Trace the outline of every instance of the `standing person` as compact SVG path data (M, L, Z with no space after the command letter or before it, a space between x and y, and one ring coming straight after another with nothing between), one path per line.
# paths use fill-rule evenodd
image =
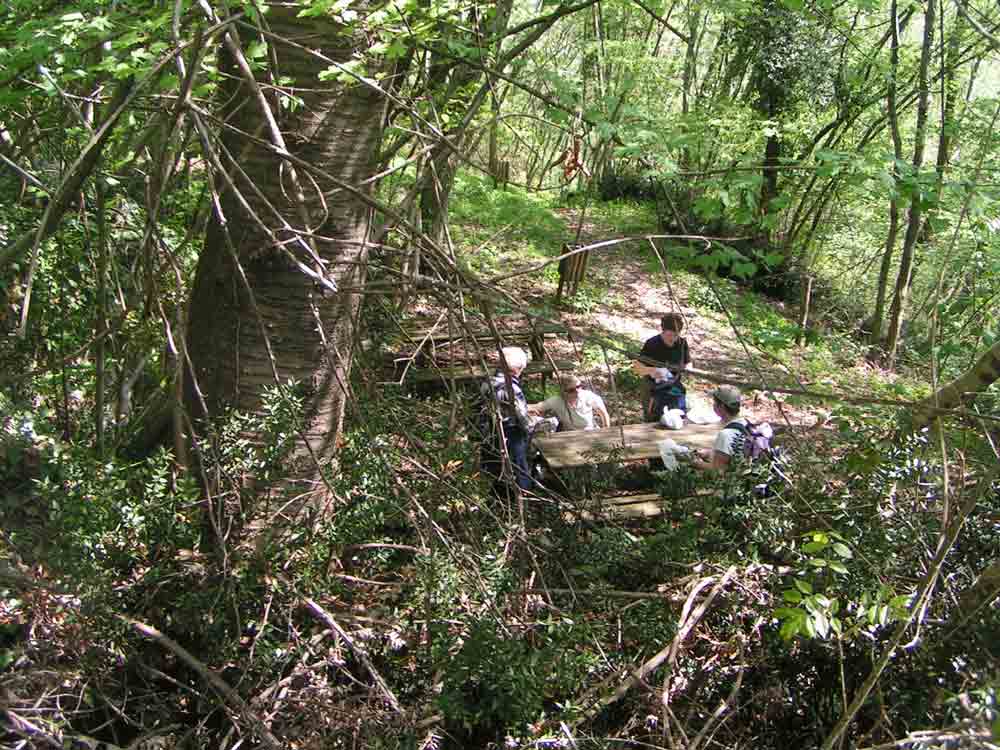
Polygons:
M657 422L665 409L680 409L686 411L686 390L682 382L682 372L691 366L690 350L686 339L680 336L685 322L679 313L670 313L661 317L661 332L644 343L638 360L633 363L633 370L644 377L642 390L644 417L647 421Z
M746 442L749 436L749 424L746 418L740 416L742 395L737 387L729 385L723 385L716 388L712 393L714 411L722 420L724 425L717 436L710 455L695 453L691 460L691 465L700 470L724 473L737 461L744 456Z
M482 384L480 391L482 404L480 426L483 439L481 450L481 465L484 472L493 477L498 486L505 478L504 459L509 459L509 465L514 481L521 490L528 490L532 485L528 455L528 404L518 379L529 361L526 352L519 347L503 347L501 364L493 376ZM502 367L505 361L510 377L509 384Z
M611 426L610 418L603 399L593 391L583 388L581 379L574 375L565 375L560 380L560 394L528 407L530 413L542 415L550 412L558 419L560 431L579 430L590 430Z

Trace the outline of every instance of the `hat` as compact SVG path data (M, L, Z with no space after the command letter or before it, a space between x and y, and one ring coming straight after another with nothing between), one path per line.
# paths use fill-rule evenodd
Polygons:
M730 385L721 385L712 392L712 397L726 407L730 409L738 409L741 405L742 394L737 387Z
M569 390L577 388L583 384L580 378L572 374L561 376L560 381L560 386L562 390Z

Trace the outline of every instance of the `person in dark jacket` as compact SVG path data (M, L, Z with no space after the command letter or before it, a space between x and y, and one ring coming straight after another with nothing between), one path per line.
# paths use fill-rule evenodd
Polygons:
M484 473L493 477L497 484L507 484L512 480L522 490L531 489L532 482L528 458L529 436L528 403L521 387L519 378L528 361L527 354L519 347L504 347L502 351L502 360L495 374L482 384L480 392L483 409L481 417L481 427L483 438L481 456L481 467ZM503 369L504 362L509 373L509 383Z
M633 363L633 370L643 377L643 406L645 420L654 422L658 421L664 410L679 409L686 411L686 390L682 381L682 373L691 366L691 356L687 340L680 335L684 325L683 318L677 313L670 313L661 317L661 332L647 340L644 344L637 361Z

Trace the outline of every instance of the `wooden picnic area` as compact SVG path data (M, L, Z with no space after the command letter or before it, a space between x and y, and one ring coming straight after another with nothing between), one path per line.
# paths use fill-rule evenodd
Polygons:
M550 467L556 469L602 463L602 458L613 453L618 460L633 460L660 457L658 443L668 439L694 450L711 448L721 425L687 425L679 430L668 430L655 423L641 423L615 426L603 429L560 432L536 436L533 441Z

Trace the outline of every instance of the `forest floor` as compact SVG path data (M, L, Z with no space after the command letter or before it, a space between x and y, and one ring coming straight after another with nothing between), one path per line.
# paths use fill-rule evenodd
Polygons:
M546 343L552 357L573 359L580 362L577 373L607 400L614 419L623 423L642 422L638 382L628 368L628 360L620 350L637 351L646 339L660 332L659 317L669 312L679 312L685 320L684 336L689 342L694 368L739 381L759 381L771 385L800 386L805 384L779 360L747 342L740 330L738 314L698 303L706 296L704 287L692 288L692 273L666 274L652 264L645 247L638 253L636 241L593 250L588 266L587 278L576 298L564 302L551 314L573 331L613 343L611 352L591 343L556 339ZM761 390L746 393L749 417L755 421L810 426L823 421L828 412ZM556 284L551 273L520 277L511 291L537 307L553 304ZM623 236L619 228L597 221L585 220L579 230L581 245ZM709 394L716 384L691 376L686 379L690 409L699 400L710 405ZM554 212L565 224L566 237L576 238L580 211L576 209L558 209ZM788 316L781 302L769 301L779 315Z

